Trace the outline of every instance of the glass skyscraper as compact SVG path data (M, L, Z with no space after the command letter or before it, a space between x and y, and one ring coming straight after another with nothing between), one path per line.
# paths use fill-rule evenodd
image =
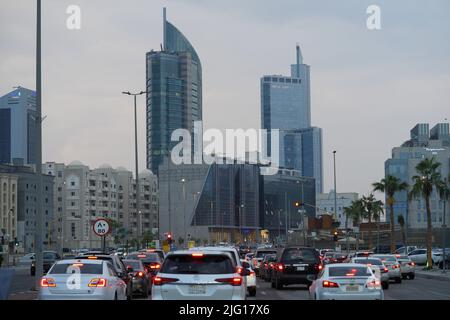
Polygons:
M279 153L280 166L285 168L299 170L303 176L312 177L316 179L316 192L321 193L323 188L322 139L322 129L315 127L311 127L310 77L310 65L304 64L299 45L297 49L297 59L296 64L291 65L291 76L266 75L261 78L261 128L268 130L268 155L271 155L271 139L270 130L279 129Z
M0 98L0 163L12 163L14 158L23 159L24 164L36 164L36 130L37 128L35 119L36 105L36 92L19 86L18 88Z
M164 157L170 156L171 150L179 141L171 141L172 132L177 129L184 128L191 132L192 155L194 150L194 122L202 120L202 70L200 60L195 50L183 34L172 24L166 20L166 12L164 7L163 30L164 28L164 40L162 51L150 51L146 55L147 115L147 168L157 175L158 167L163 161Z

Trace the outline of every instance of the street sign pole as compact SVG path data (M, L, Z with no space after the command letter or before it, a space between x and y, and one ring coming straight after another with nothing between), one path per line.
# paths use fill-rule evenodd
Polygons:
M100 237L101 237L102 247L102 251L106 253L106 236L111 232L111 228L109 223L106 219L102 218L98 218L100 219L95 220L93 224L93 230L96 235Z

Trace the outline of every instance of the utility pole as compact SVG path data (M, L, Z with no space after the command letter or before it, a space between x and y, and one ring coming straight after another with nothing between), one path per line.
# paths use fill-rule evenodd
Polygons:
M445 238L446 232L446 204L449 194L449 190L447 184L447 178L444 179L445 187L444 203L443 208L443 218L442 231L443 235L442 236L443 260L443 268L442 272L446 274L446 249L445 251L446 245L446 236Z
M137 96L148 92L144 91L140 91L139 93L132 93L128 92L121 92L124 94L129 95L134 97L134 115L135 137L135 168L136 174L135 172L136 184L136 202L137 224L137 229L138 249L140 249L142 238L141 214L140 207L140 187L139 183L138 160L138 151L137 128Z
M44 231L43 228L43 220L44 216L43 209L43 203L42 199L43 193L42 159L42 90L41 83L42 85L41 54L41 0L37 0L37 22L36 45L36 118L35 120L37 125L36 136L37 145L36 148L36 164L37 186L37 209L36 218L35 241L34 247L35 251L35 289L38 290L40 283L40 279L43 274L43 245L42 236Z
M186 196L185 185L186 179L184 178L181 179L182 184L183 194L183 208L184 226L184 242L186 246L187 244L187 238L186 221Z

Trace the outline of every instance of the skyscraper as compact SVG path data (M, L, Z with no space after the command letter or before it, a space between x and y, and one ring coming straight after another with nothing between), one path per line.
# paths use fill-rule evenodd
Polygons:
M22 158L25 164L35 164L36 160L36 122L34 117L36 110L36 92L19 86L15 89L0 98L0 163L12 163L14 158Z
M194 122L202 120L202 71L200 59L194 48L182 33L172 24L166 20L166 11L164 7L163 22L164 38L162 51L151 51L146 54L147 106L147 168L157 175L159 165L163 163L163 158L170 155L170 151L179 141L171 141L172 132L177 129L182 128L189 130L192 137L192 155L194 148Z
M322 128L311 127L310 75L310 65L304 64L300 48L297 44L296 51L296 64L291 65L291 76L266 75L261 78L261 127L269 131L267 144L268 150L268 155L271 155L271 140L270 130L279 128L279 156L280 166L285 168L299 170L303 176L316 178L316 192L321 193L323 189L322 137Z

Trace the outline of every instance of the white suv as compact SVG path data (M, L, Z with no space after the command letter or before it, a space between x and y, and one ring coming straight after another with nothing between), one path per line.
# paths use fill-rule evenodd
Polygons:
M229 253L217 251L177 251L169 253L164 262L160 271L153 280L152 295L153 300L246 300L246 291L243 278L249 274L248 270L243 270L242 275L238 273L232 258Z

